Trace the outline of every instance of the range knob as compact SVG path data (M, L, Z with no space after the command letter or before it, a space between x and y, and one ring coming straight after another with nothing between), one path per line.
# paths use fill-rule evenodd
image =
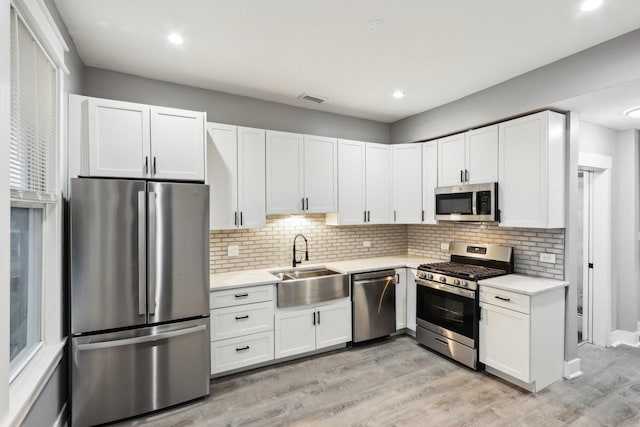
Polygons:
M457 286L460 286L461 285L461 281L457 279L454 279L454 280L453 284Z
M468 288L469 285L468 282L467 282L463 280L461 281L460 282L460 286L467 288Z
M434 275L430 273L426 275L427 279L432 280L434 276L432 276Z
M425 273L420 273L419 276L419 278L423 279L427 278L427 274Z
M446 277L444 276L440 276L439 279L440 282L445 283L446 283Z

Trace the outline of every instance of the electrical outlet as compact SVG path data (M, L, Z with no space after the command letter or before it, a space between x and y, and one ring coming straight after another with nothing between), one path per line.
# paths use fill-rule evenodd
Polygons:
M441 243L440 246L441 250L445 251L449 251L449 243Z
M239 246L235 245L231 245L227 247L228 251L227 255L230 257L240 256L239 255Z
M372 247L371 246L371 242L369 241L363 241L363 242L362 246L366 248Z
M554 265L556 261L556 257L555 254L544 253L540 253L540 262L549 263L553 263Z

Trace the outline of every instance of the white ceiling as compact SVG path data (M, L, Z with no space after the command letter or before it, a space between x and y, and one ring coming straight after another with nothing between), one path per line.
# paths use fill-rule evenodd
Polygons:
M85 65L298 106L387 122L391 122L455 100L640 27L640 8L637 0L605 0L604 7L589 13L579 12L580 0L436 0L54 0ZM318 105L296 99L304 92L329 99L324 104ZM180 32L186 41L180 46L170 45L165 38L171 32ZM382 19L386 26L379 32L369 32L365 24L372 19ZM406 97L398 100L391 96L396 89L406 91Z

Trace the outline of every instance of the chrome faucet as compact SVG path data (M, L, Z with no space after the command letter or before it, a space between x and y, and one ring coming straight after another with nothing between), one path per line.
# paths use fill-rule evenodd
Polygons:
M302 263L302 260L298 261L297 262L296 255L296 241L298 237L302 237L304 239L305 245L305 256L304 260L307 261L309 260L308 255L308 244L307 240L304 235L300 234L298 234L294 237L293 248L293 262L292 262L294 269L298 264Z

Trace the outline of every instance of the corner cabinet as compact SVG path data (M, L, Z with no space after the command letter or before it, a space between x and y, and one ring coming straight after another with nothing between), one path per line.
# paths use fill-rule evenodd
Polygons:
M544 228L565 228L565 116L551 111L544 111L505 122L499 124L499 156L498 197L501 219L500 226L509 227Z
M207 178L206 182L210 187L210 229L260 228L266 224L265 197L265 131L261 129L248 128L222 124L208 123L207 128L208 135L207 142Z
M98 177L159 179L168 179L192 181L205 181L205 113L74 95L69 96L69 174L72 178L80 175Z
M406 270L407 296L406 295L407 307L406 313L407 321L407 329L413 333L411 335L415 336L417 322L416 318L417 294L416 284L415 280L417 275L417 270L408 268Z
M500 377L532 392L538 391L562 378L564 361L564 309L565 291L564 286L530 295L494 287L480 283L480 301L481 315L479 331L479 360L486 365L486 371ZM509 276L499 278L504 284L509 280Z
M277 310L275 314L275 359L282 358L309 352L327 347L346 343L351 341L351 300L343 300L342 301L319 306L284 309Z
M435 213L435 190L438 186L438 145L436 141L422 143L422 222L425 224L436 224Z
M392 173L393 215L393 219L395 223L407 224L414 223L421 223L423 218L422 199L422 144L410 143L412 144L400 144L392 145Z
M337 139L324 137L274 131L266 131L266 190L267 194L266 207L268 214L310 213L337 212Z
M408 305L407 300L407 269L405 268L395 269L396 277L396 330L399 331L405 329L407 326L407 309Z

